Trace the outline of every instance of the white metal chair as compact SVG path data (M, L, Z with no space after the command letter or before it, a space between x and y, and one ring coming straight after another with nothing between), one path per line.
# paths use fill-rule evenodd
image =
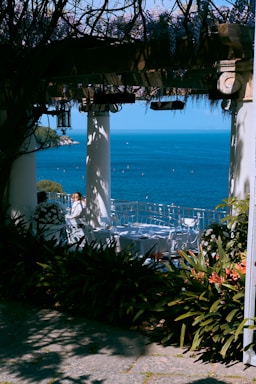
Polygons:
M85 220L82 218L74 218L72 219L66 219L66 227L68 242L71 244L77 243L83 239L85 240L85 233L84 229L86 225Z

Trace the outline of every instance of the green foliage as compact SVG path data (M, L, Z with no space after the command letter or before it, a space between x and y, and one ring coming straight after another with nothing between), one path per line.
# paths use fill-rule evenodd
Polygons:
M171 262L160 272L157 265L147 266L143 264L148 255L143 258L136 258L128 248L117 254L115 241L109 244L85 243L82 247L82 240L72 247L64 242L58 245L54 239L45 240L42 232L35 235L20 218L2 226L0 233L0 293L7 297L22 299L53 306L66 311L70 311L115 324L138 325L146 324L152 339L165 345L172 343L187 347L191 350L200 351L203 359L230 361L241 359L243 330L245 325L244 314L244 299L246 260L246 238L244 234L248 220L248 213L245 202L236 202L236 216L234 212L225 225L213 225L209 235L211 239L206 253L202 246L198 255L180 250L181 266L178 270ZM206 240L207 235L203 233L202 242ZM223 235L224 230L229 236Z
M204 256L206 258L210 265L214 265L218 251L218 242L220 239L224 248L226 247L231 238L231 232L227 225L226 224L218 223L213 223L210 227L203 231L201 235L201 249Z
M182 258L181 267L176 277L182 280L182 289L176 297L169 296L170 300L165 305L165 310L162 315L165 321L161 331L161 340L164 345L178 340L172 328L179 329L180 346L185 345L191 350L200 350L205 358L216 360L235 360L241 357L242 350L244 319L244 298L246 263L246 252L247 238L245 234L247 230L249 201L228 200L229 208L234 205L236 210L226 218L227 225L215 224L202 233L201 251L196 255L183 251L179 252ZM159 328L157 332L159 338Z
M216 209L220 208L229 211L228 215L223 219L223 223L214 223L201 234L201 247L204 254L210 264L215 262L215 258L218 250L218 242L221 238L222 246L232 261L239 260L241 252L245 251L247 247L248 214L249 210L249 197L243 200L238 200L232 196L227 199L224 199L222 204L219 204Z
M223 203L217 206L216 208L220 208L229 209L229 214L226 218L227 226L231 233L231 239L227 245L226 250L232 258L236 258L236 253L243 252L247 247L248 218L249 210L249 195L245 200L237 200L236 198L232 197L223 200Z
M64 259L62 255L54 258L49 265L43 265L45 273L41 283L50 287L54 292L55 299L64 310L71 310L90 317L104 320L113 323L132 324L133 321L139 318L139 322L149 318L153 307L156 311L163 291L172 291L173 281L163 274L158 272L154 266L149 268L143 265L145 258L140 259L131 257L131 253L128 249L117 254L115 241L108 245L104 244L98 244L93 242L90 244L86 243L82 250L71 252Z
M35 137L38 144L43 148L47 148L55 146L58 146L60 141L60 138L55 130L49 127L38 126L35 132Z
M54 181L48 180L41 180L37 183L36 188L37 186L37 191L41 191L52 192L62 193L64 192L62 186L58 183Z
M54 239L46 241L42 233L33 234L32 228L28 228L21 222L17 223L11 222L4 229L3 238L0 244L1 248L0 267L0 294L11 298L31 300L38 303L48 303L64 310L68 310L101 320L121 324L132 324L133 320L142 321L150 317L152 309L161 310L161 300L162 292L169 292L173 289L178 290L174 283L175 279L170 279L168 275L159 272L153 267L143 266L146 256L142 259L133 258L129 249L118 254L116 252L116 244L113 242L106 247L106 244L86 243L82 249L79 244L74 248L64 243L58 245ZM8 239L5 243L4 238Z
M212 359L236 359L242 351L242 329L237 332L243 319L244 286L245 284L245 261L244 254L241 254L241 258L239 263L233 262L225 252L222 247L221 241L218 242L218 256L215 263L211 266L206 262L204 257L201 252L198 257L192 254L188 255L184 252L181 253L183 260L180 275L184 282L184 286L182 292L178 295L180 315L175 318L175 322L181 322L192 336L190 350L204 349ZM171 307L176 304L177 300L172 300L168 305ZM184 344L185 338L181 338L181 344Z
M0 294L12 299L31 300L39 304L47 299L38 283L41 279L42 271L37 262L39 260L44 263L48 261L49 258L53 258L58 250L55 240L44 241L43 233L39 233L35 236L31 226L27 227L27 222L21 217L12 220L10 219L8 223L0 225ZM61 251L65 252L63 245Z

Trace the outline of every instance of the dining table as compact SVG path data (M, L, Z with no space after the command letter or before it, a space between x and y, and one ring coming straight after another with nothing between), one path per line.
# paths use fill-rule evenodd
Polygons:
M168 250L168 239L170 231L170 227L166 226L160 226L148 224L137 224L139 225L123 226L118 226L113 229L113 235L117 243L117 248L121 251L128 247L132 250L139 255L151 254L154 253L163 252Z
M139 255L145 255L146 253L163 254L163 253L172 255L177 254L179 249L189 249L193 250L198 249L199 243L199 231L182 225L178 226L165 226L149 224L137 224L139 225L122 226L118 226L112 229L113 235L117 243L117 246L120 251L129 246L134 251Z
M153 254L163 254L173 256L177 255L179 249L198 249L199 231L183 225L177 226L167 226L152 224L141 223L135 224L115 226L108 226L93 228L89 228L83 221L75 219L69 219L66 221L68 230L68 238L71 243L77 241L83 237L85 237L89 243L93 241L93 242L105 244L110 244L113 240L116 244L116 251L119 252L125 249L129 248L132 253L139 256L143 256L148 254L149 258Z

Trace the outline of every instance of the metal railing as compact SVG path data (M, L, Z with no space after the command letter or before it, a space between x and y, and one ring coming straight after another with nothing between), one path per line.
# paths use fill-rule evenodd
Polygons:
M126 201L111 199L111 220L113 226L122 225L129 225L141 223L150 224L172 226L176 227L189 222L200 231L208 227L212 223L218 223L228 215L226 211L184 207L172 205L133 201ZM71 208L71 194L48 192L48 201L57 201L65 208Z
M162 204L133 201L124 201L112 200L112 205L111 209L112 213L112 219L113 225L127 225L137 223L141 223L172 226L176 227L183 224L190 225L200 230L207 228L212 223L218 223L227 216L227 211L214 210L210 210L199 208L193 208Z
M72 201L71 198L72 194L61 193L53 192L47 192L47 195L48 201L55 201L62 205L64 209L69 208L71 208Z

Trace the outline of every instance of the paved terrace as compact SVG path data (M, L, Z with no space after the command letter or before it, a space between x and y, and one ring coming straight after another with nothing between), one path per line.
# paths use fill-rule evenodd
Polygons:
M51 310L38 308L20 303L0 301L0 383L5 384L114 384L215 384L253 384L256 380L256 367L246 366L240 362L228 365L217 363L204 363L198 360L198 355L173 346L163 347L154 343L150 343L146 337L137 332L107 325L103 323L91 321L81 317L77 317Z

